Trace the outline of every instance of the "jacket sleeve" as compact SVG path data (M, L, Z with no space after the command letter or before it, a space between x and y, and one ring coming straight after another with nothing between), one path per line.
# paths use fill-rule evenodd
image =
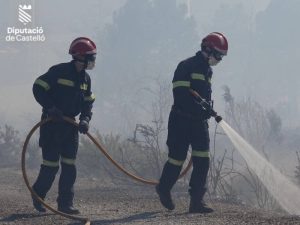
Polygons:
M95 100L95 95L92 93L91 88L91 81L89 77L88 80L88 85L87 90L84 94L84 99L81 112L79 119L82 120L82 119L90 121L92 117L92 112L93 104Z
M38 77L35 81L33 85L33 94L36 100L44 109L48 109L54 106L53 100L51 94L52 91L56 82L55 81L55 73L56 75L55 69L56 68L52 67L46 73Z
M174 104L178 106L182 109L189 109L191 108L191 104L192 98L189 90L191 82L190 78L190 74L187 63L186 62L183 62L179 63L174 73L174 77L172 82L173 86L173 90Z

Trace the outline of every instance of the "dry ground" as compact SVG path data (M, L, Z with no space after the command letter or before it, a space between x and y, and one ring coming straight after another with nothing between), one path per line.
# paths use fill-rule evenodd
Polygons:
M130 186L119 186L108 184L100 180L95 180L80 178L77 181L75 189L76 193L75 206L79 208L84 216L91 218L93 224L133 224L137 225L154 224L184 224L219 225L268 224L272 225L287 224L300 224L300 217L268 212L262 212L258 210L239 205L229 204L222 202L208 202L215 209L215 213L204 215L187 213L188 201L188 195L184 192L177 192L173 194L176 204L176 209L171 212L164 209L160 204L152 186L138 185L134 183ZM83 223L64 218L49 212L42 214L35 212L32 207L29 193L23 181L22 175L20 170L12 171L9 169L0 169L0 224L22 224L44 225L61 224L78 225ZM55 192L57 188L56 184L54 185L47 201L53 206L55 206Z

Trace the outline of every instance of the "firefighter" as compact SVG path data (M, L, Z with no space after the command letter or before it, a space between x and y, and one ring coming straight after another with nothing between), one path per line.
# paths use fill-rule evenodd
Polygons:
M96 56L96 46L94 42L88 38L84 37L79 37L72 42L69 49L69 54L72 55L72 61L52 66L47 72L36 79L33 85L33 93L36 100L42 107L42 113L41 120L51 116L53 120L41 126L40 131L39 145L42 149L42 153L43 161L40 167L39 175L32 188L39 197L44 199L52 184L59 169L59 163L61 166L61 170L58 187L57 207L59 211L69 214L80 214L79 210L73 207L74 192L73 188L76 178L76 168L75 163L78 147L78 132L86 134L89 128L89 123L92 116L92 109L95 98L91 90L91 80L89 75L86 71L94 68ZM75 120L76 115L79 115L79 128L63 120L63 115ZM33 205L37 211L42 212L46 211L42 204L33 197Z
M198 98L202 99L207 103L211 103L211 86L212 70L211 66L217 65L227 53L228 47L228 43L226 37L222 34L217 32L213 32L204 37L201 44L201 50L197 52L194 56L184 60L179 63L175 71L173 79L173 92L174 102L169 116L167 144L169 150L168 159L164 166L159 182L156 188L161 204L169 210L173 210L175 207L171 197L171 190L177 180L187 155L190 144L192 150L191 157L192 155L193 169L189 184L190 203L189 210L190 213L209 213L214 211L203 203L203 197L206 191L206 180L209 168L209 147L210 141L208 127L208 120L211 116L215 117L218 123L222 118L213 111L211 107L204 108L202 103L201 105Z

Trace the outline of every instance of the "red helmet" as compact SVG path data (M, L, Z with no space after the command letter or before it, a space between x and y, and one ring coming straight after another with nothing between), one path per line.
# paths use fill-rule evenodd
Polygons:
M69 49L69 54L73 55L71 56L85 55L92 54L96 54L96 46L94 42L88 38L84 37L79 37L72 41L72 42Z
M226 37L222 34L218 32L212 32L202 39L201 48L203 49L207 48L207 47L224 55L226 55L228 50L228 43Z

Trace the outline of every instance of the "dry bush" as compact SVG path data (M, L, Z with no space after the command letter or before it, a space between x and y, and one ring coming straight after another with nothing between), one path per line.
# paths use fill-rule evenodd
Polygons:
M19 131L12 127L13 126L5 125L4 127L0 127L0 167L14 167L18 165L19 165L20 161L19 152L20 154L21 142L19 132Z
M96 137L112 157L115 160L123 167L130 172L134 174L147 179L156 180L160 175L164 163L165 163L167 151L165 143L166 133L166 126L164 118L165 118L170 108L168 98L170 97L167 93L169 90L169 85L156 80L156 86L153 90L148 87L140 90L145 91L153 97L153 103L149 105L146 101L146 106L139 106L146 109L151 113L152 121L143 123L136 124L132 137L126 139L117 134L103 135L98 131L96 131ZM108 177L114 182L120 182L124 183L128 182L128 177L122 172L117 169L112 163L99 153L99 151L94 144L85 138L81 138L81 148L87 149L79 152L79 158L85 162L84 164L92 165L93 168L97 168L96 170L105 172L100 175ZM90 167L82 166L83 173L91 175L95 172L90 172Z
M258 149L263 149L272 141L280 142L282 138L281 130L282 124L281 119L276 113L273 109L269 110L265 110L259 103L250 98L244 99L236 103L230 92L229 87L225 86L222 88L224 89L225 111L225 115L224 119L244 138L253 146Z
M282 138L281 129L281 118L272 110L267 111L258 103L249 98L236 103L229 89L226 85L224 88L224 99L226 104L225 113L225 120L244 138L257 149L260 149L261 152L268 161L268 156L265 151L272 140L273 141L280 142ZM245 185L248 193L244 192L242 197L247 200L248 203L255 205L261 208L270 209L278 209L278 205L274 199L253 171L251 170L246 162L240 163L232 158L231 156L232 166L229 177L234 177L236 181L228 185L229 187L233 185L239 185L235 182L241 182L241 178L245 181Z

